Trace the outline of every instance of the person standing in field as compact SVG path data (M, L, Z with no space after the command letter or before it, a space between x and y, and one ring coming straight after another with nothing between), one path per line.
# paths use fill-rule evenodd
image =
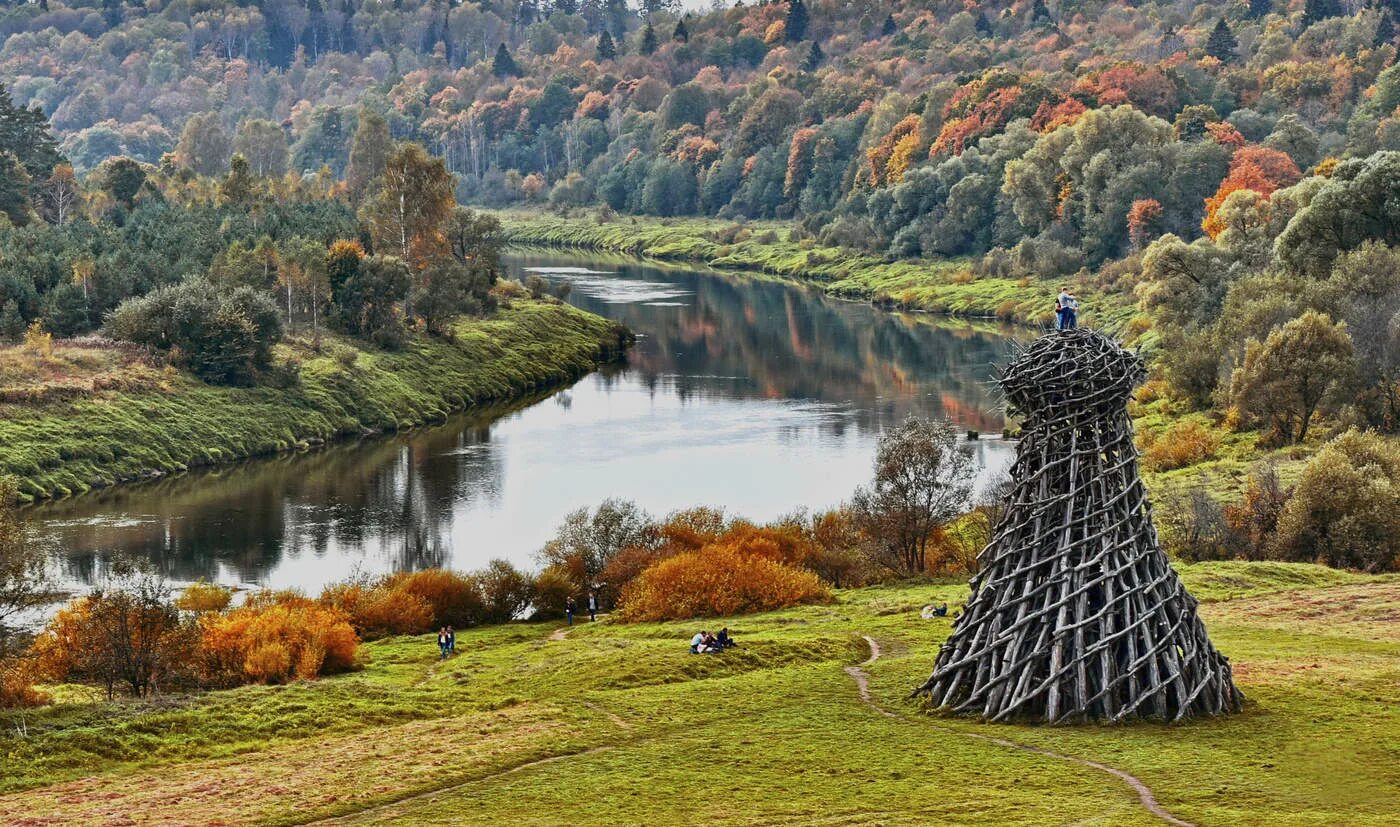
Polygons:
M566 598L566 609L567 625L572 626L576 609L576 602L572 595Z
M449 644L447 631L446 627L441 627L438 634L438 643L440 651L440 660L445 660L448 655Z
M596 617L598 606L596 594L595 592L590 591L588 598L588 608L590 616L590 622L596 622Z

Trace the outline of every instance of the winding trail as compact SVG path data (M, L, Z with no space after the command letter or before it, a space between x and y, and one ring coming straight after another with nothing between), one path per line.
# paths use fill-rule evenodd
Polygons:
M1143 807L1154 816L1167 823L1181 827L1196 827L1193 823L1181 819L1168 812L1156 799L1150 788L1138 778L1123 770L1097 762L1054 752L1043 748L1023 744L999 737L963 731L939 726L940 730L961 736L1073 763L1109 774L1125 782L1136 792ZM876 662L881 657L881 650L877 642L869 635L862 635L869 648L870 656L858 665L845 667L845 671L854 679L861 700L880 715L893 719L909 720L905 716L881 707L872 698L869 687L869 676L864 668Z

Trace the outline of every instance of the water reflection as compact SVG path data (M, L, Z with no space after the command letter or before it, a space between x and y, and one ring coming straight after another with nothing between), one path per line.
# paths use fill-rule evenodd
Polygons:
M1006 332L940 322L927 316L890 314L775 281L642 265L630 260L528 254L512 258L512 269L545 268L549 278L573 281L572 303L627 323L640 337L626 363L593 374L572 387L512 407L461 416L437 427L88 495L32 509L38 527L63 550L57 563L73 582L91 582L120 553L146 556L175 581L198 579L314 589L356 571L374 572L439 565L473 569L498 556L526 565L566 512L613 495L633 499L656 513L703 502L763 520L800 508L836 504L867 478L876 436L908 413L949 416L965 427L996 433L1002 421L988 384L992 364L1006 359ZM984 441L976 446L984 465L1000 467L1010 458L1008 445Z

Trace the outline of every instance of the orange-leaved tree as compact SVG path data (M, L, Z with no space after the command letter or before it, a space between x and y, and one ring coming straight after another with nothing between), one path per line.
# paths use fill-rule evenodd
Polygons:
M1214 240L1227 226L1218 213L1228 196L1238 190L1252 190L1266 199L1278 189L1292 185L1302 178L1301 173L1292 159L1281 151L1259 146L1246 146L1236 151L1232 158L1228 175L1221 183L1216 193L1205 201L1206 213L1201 228Z

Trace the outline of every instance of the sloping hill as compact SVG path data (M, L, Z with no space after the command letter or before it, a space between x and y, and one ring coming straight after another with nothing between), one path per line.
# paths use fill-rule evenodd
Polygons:
M949 621L918 619L922 604L962 596L961 585L877 587L843 593L838 604L714 622L652 625L582 624L561 639L545 624L492 627L461 633L457 658L440 664L430 640L397 639L371 644L365 671L318 682L97 707L74 703L28 715L26 739L7 729L0 820L14 824L307 823L338 816L357 823L801 822L805 823L1162 824L1120 772L1139 780L1170 817L1194 824L1390 824L1400 812L1400 775L1387 752L1400 734L1395 613L1400 581L1303 566L1201 564L1181 569L1186 582L1208 602L1202 611L1220 648L1230 656L1249 700L1244 715L1177 726L1030 728L929 717L905 698L927 671ZM742 646L722 656L690 656L684 641L695 628L728 623ZM863 702L846 668L871 656L864 635L879 643L881 658L864 666L875 708Z

